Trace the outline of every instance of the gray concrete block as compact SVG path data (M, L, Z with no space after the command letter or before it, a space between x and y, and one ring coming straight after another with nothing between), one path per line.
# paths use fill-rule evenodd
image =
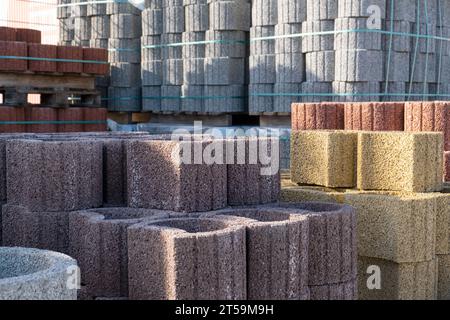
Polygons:
M181 59L170 59L166 60L163 60L163 84L166 85L182 85L183 83L183 60Z
M337 18L338 8L338 0L306 0L307 12L307 19L312 21L323 20L332 20Z
M162 4L161 5L163 8L168 7L179 6L183 6L184 4L183 0L162 0Z
M162 65L162 61L160 60L154 60L152 61L146 61L141 63L141 72L142 86L153 86L162 85L163 72Z
M129 256L130 258L129 275L130 299L179 300L239 300L246 299L246 261L245 226L231 225L224 221L206 218L192 219L175 219L139 224L128 229ZM168 269L165 261L174 267Z
M163 24L163 33L181 33L185 31L185 27L184 6L170 6L163 8L162 20Z
M128 2L122 2L111 2L107 3L107 13L108 15L127 14L132 14L138 16L140 16L141 12L141 10L132 4Z
M302 53L302 37L297 36L289 37L283 37L281 36L293 35L302 33L302 24L278 24L275 28L275 36L280 37L275 40L275 53L279 54L288 53Z
M407 101L424 101L435 100L434 96L432 96L433 92L432 87L430 84L421 82L410 82L406 83L406 97Z
M192 32L206 32L209 27L209 9L207 3L203 4L199 4L185 5L184 9L185 21L185 31Z
M373 11L369 10L371 6L376 6L379 8L380 18L385 20L386 14L386 0L339 0L338 3L338 18L351 17L370 17L373 13Z
M57 19L62 19L69 18L71 14L70 7L57 7ZM71 0L58 0L57 4L60 5L66 4L70 4L71 2Z
M242 1L220 1L216 2L211 2L209 5L209 29L216 31L249 31L251 18L251 12L250 3Z
M412 51L412 44L413 42L411 38L412 37L396 35L392 35L392 41L391 39L391 35L387 34L383 35L384 49L385 51L389 51L389 47L391 51L404 52L408 52ZM394 21L392 29L391 22L386 20L385 25L386 23L385 30L388 31L392 31L396 33L405 33L410 34L412 31L411 27L411 23L404 21Z
M254 55L249 57L250 75L250 83L255 84L272 84L276 82L276 74L275 55Z
M387 87L388 95L381 98L382 101L406 101L406 90L407 86L405 82L384 82L382 83L381 84L381 93L382 93L386 92L384 91L387 85Z
M339 50L335 51L335 81L360 82L366 82L384 81L383 68L379 68L384 64L384 56L382 51L374 51L360 49L356 50Z
M190 112L204 112L204 85L183 85L181 89L182 94L183 98L181 102L181 111Z
M100 143L92 141L60 141L56 142L36 140L9 140L6 145L7 191L8 204L24 206L33 212L47 211L51 212L75 210L98 207L102 205L102 152Z
M246 87L239 85L230 85L226 86L220 85L213 86L208 84L205 88L205 112L213 113L236 112L241 112L245 111L245 106Z
M450 44L446 41L437 41L436 48L436 52L439 56L439 54L447 56L450 55ZM450 38L450 28L448 27L437 27L437 35L440 37L446 38Z
M182 43L182 33L163 33L161 36L162 52L162 56L163 60L168 59L182 59L182 51L183 46L179 45L173 45Z
M291 105L292 103L301 101L301 96L299 95L301 92L301 83L276 83L274 87L274 95L275 93L274 101L274 105L273 112L286 112L291 113Z
M74 40L75 35L75 31L73 27L73 23L68 19L60 19L59 22L59 40L62 41L70 41Z
M128 111L132 112L136 111L137 112L141 110L141 86L137 87L128 87L124 88L120 87L108 87L108 111L115 111L124 112Z
M302 49L304 53L308 52L317 51L334 50L334 34L329 34L331 35L325 34L327 35L307 35L302 38ZM307 21L302 24L302 33L313 33L329 31L334 31L334 20L324 20L322 21Z
M162 56L161 37L162 36L146 36L141 38L142 47L141 52L142 62L149 61L157 60L161 60ZM152 46L154 47L150 47L146 48L146 46Z
M333 92L335 95L334 101L341 102L355 102L376 101L380 101L380 82L349 82L336 81L332 82Z
M358 300L358 285L357 280L352 280L347 282L334 284L328 284L317 286L309 286L310 292L310 299L316 301L323 301L336 300L341 301L354 300Z
M109 39L91 39L89 42L89 47L92 48L97 48L108 49L109 43Z
M107 4L105 3L93 3L91 4L87 4L87 16L106 16L107 14Z
M86 1L82 0L72 0L71 3L79 3L81 4L71 8L70 9L76 8L75 11L75 15L79 17L86 17L87 15L87 6Z
M307 19L307 15L306 0L290 1L292 0L278 0L278 24L287 23L302 23Z
M108 59L110 63L128 62L129 63L140 63L141 59L141 44L140 39L117 39L109 38L108 45L109 57Z
M91 39L108 39L110 36L110 20L109 16L105 15L101 15L103 16L92 16L91 19Z
M55 252L34 249L18 248L0 248L0 273L2 276L0 279L0 300L77 300L77 290L68 288L67 284L70 280L68 270L76 270L77 262L68 256Z
M393 13L393 20L396 21L415 22L416 20L417 12L416 14L417 6L417 1L413 0L396 0L394 6L394 12L391 12L391 10L388 10L386 16L386 20L391 20L392 15ZM421 11L422 13L425 11Z
M75 18L74 19L74 40L77 41L81 41L90 40L91 36L91 18L89 17L77 17Z
M356 49L377 50L382 50L382 34L377 32L345 32L341 33L338 33L335 35L334 50L352 50ZM339 18L335 20L335 31L350 30L358 30L367 29L367 18Z
M205 85L205 58L199 58L197 59L183 59L184 66L183 71L183 83L190 85Z
M274 84L255 84L251 83L249 86L249 112L254 113L271 112L273 109L274 99L273 95L274 91ZM267 96L261 95L263 94L267 94Z
M186 6L190 5L205 4L209 3L211 1L205 0L183 0L183 5Z
M182 41L184 44L182 47L182 55L183 59L205 58L205 54L206 44L204 43L205 39L205 32L184 32L182 35Z
M205 83L208 85L224 85L245 84L245 63L244 59L236 58L219 57L217 58L205 58Z
M408 82L410 74L410 53L406 52L398 52L392 51L391 53L387 52L384 60L385 66L385 79L395 82Z
M445 1L440 1L438 2L437 11L437 26L440 27L449 27L450 25L450 3L449 3Z
M276 83L300 83L304 81L304 77L305 63L303 54L299 53L294 53L290 54L275 54L276 64Z
M435 54L428 54L416 53L418 55L410 54L410 66L411 78L413 82L436 82L436 72L437 58Z
M246 33L241 31L218 31L208 30L206 33L206 41L208 42L206 45L206 57L223 57L238 58L242 58L246 57L247 39Z
M145 111L152 111L157 112L161 111L161 86L143 86L142 89L142 110Z
M335 68L335 51L321 51L319 52L314 52L306 53L305 57L306 63L306 81L311 82L331 82L334 80Z
M163 33L163 13L162 9L146 9L142 11L142 36L157 35L159 35Z
M211 141L127 141L128 183L128 203L130 207L145 208L151 208L181 212L191 212L215 210L225 207L227 203L226 190L227 179L226 164L206 164L203 160L199 164L198 157L194 160L194 152L207 152L204 148L212 148ZM155 170L165 177L164 181L154 174Z
M252 27L250 30L250 55L267 55L275 53L275 39L259 40L255 38L272 37L275 35L275 26L260 26L258 27Z
M253 0L251 9L252 19L252 26L275 26L278 22L278 0Z
M110 28L111 38L118 39L131 39L140 38L142 34L142 21L141 17L133 14L114 14L110 16L110 24L111 22Z
M424 38L414 38L412 42L413 49L416 45L416 41L418 41L418 49L420 53L436 53L436 45L437 41L432 39ZM421 35L436 36L437 28L434 23L422 23L418 24L414 23L416 24L412 24L412 33L417 34L415 33L420 33Z
M164 85L162 86L161 87L161 111L166 112L164 111L171 112L179 112L181 109L181 85Z
M136 87L141 86L141 73L140 75L141 68L141 64L121 63L113 63L109 65L111 74L110 79L110 85L116 87Z
M301 90L302 94L301 101L304 102L314 102L333 101L332 91L332 86L331 82L310 82L306 81L301 84Z

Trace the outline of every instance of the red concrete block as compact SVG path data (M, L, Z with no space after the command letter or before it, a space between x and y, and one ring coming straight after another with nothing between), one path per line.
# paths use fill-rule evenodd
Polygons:
M61 46L57 46L57 59L79 60L79 61L83 60L83 50L81 47ZM83 73L83 63L79 62L57 62L57 72L68 73Z
M53 108L41 107L32 107L26 109L26 121L34 121L45 122L41 123L31 124L27 125L27 132L42 133L52 133L57 132L57 123L44 123L47 122L55 122L58 118L57 113L57 109Z
M405 131L427 131L442 132L444 135L444 151L450 151L450 102L437 101L433 102L407 102L405 105Z
M296 103L292 104L292 130L297 130L342 129L344 128L344 108L343 104L337 103L328 103Z
M58 129L57 127L58 132L84 132L84 125L80 122L83 121L83 108L62 108L57 110L58 121L74 121L79 123L69 124L63 124L65 123L58 124Z
M449 182L450 182L450 151L448 151L444 153L444 171L445 169L444 176L444 181Z
M6 124L2 122L25 121L25 111L23 107L16 107L0 106L0 133L16 133L25 132L25 124Z
M403 131L404 127L404 103L396 102L366 102L362 103L346 103L344 109L345 129L348 130L383 131Z
M30 43L41 43L41 31L37 30L29 29L16 28L16 41L18 41Z
M27 44L22 42L18 42L0 41L0 56L27 57ZM5 71L23 71L27 70L27 60L21 59L0 59L0 70Z
M83 48L83 60L93 61L108 62L108 52L106 49L94 48ZM109 64L91 63L83 63L83 71L84 73L100 75L106 75L109 70Z
M28 57L35 58L56 59L57 55L57 46L51 45L45 45L41 44L29 43L28 46ZM56 61L32 60L28 60L28 68L30 71L43 72L56 72L57 68L57 64Z
M107 109L105 108L83 108L83 120L86 121L99 121L99 123L93 124L85 124L84 127L84 131L87 132L100 132L107 131Z
M0 41L16 41L16 29L7 27L0 27Z

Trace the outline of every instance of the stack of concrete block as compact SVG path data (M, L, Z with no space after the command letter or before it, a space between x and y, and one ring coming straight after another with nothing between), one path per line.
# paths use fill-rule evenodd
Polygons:
M439 282L436 265L437 258L441 257L443 267L449 251L449 232L448 227L450 208L450 194L442 192L443 186L441 176L443 161L441 157L443 144L442 133L366 132L342 131L298 131L293 133L292 172L291 178L294 183L306 184L310 186L288 186L282 193L282 200L291 202L316 200L349 204L355 207L358 211L359 298L364 299L437 299L436 287L438 283L444 288L449 285L443 269L443 280ZM381 282L381 289L371 288L370 284L377 286Z
M91 18L88 14L88 6L86 1L82 0L72 0L71 3L74 4L81 3L78 5L74 5L71 9L74 26L74 38L72 42L72 46L79 46L88 47L90 46L91 30Z
M333 130L344 129L344 111L345 105L340 103L329 103L325 102L323 103L296 103L292 104L292 113L291 117L292 125L292 130L296 131L299 130Z
M335 38L334 34L322 34L324 35L304 36L302 40L302 52L305 53L305 72L306 74L305 81L302 85L302 101L309 102L333 101L331 94L332 92L332 82L335 81L335 59L334 42ZM338 14L338 1L334 0L306 0L307 9L307 18L302 27L302 32L308 34L308 33L325 32L333 31L335 28L335 20Z
M74 41L75 35L73 11L73 7L69 6L72 2L72 0L58 0L57 14L57 18L59 22L59 44L68 46L72 45L72 41Z
M107 2L106 9L106 13L109 17L110 23L110 36L108 42L109 56L109 60L111 67L110 86L108 90L108 109L111 111L134 112L141 111L142 107L141 100L141 79L140 74L141 52L141 37L142 31L141 22L141 10L129 2L114 2Z

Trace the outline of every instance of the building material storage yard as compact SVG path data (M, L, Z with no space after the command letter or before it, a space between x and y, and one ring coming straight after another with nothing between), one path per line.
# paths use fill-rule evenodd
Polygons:
M84 300L450 300L450 72L450 0L47 0L49 17L37 22L28 17L19 25L13 0L0 27L0 299ZM59 41L53 40L45 23L58 25ZM32 1L23 11L34 11Z

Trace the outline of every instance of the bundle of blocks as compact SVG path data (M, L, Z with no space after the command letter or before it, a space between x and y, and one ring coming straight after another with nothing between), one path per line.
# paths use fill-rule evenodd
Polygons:
M351 103L293 104L293 126L291 146L291 179L284 182L281 198L286 202L309 201L321 201L350 204L358 211L358 286L360 299L449 299L450 284L448 272L449 260L449 241L450 191L443 183L443 149L448 150L450 109L448 103L436 102L413 102L409 103ZM447 170L448 175L448 152L446 152ZM394 130L403 130L403 122L407 132Z
M348 205L317 202L294 204L279 203L280 176L278 172L262 176L263 163L250 161L189 164L189 150L199 150L205 153L224 146L224 159L240 159L239 146L248 151L252 142L263 142L263 138L214 139L209 137L175 140L168 136L153 136L143 133L84 133L78 134L30 134L0 135L0 196L3 201L0 234L3 246L33 247L66 253L75 258L81 268L82 288L78 295L80 299L284 299L357 299L356 211ZM274 149L268 148L269 156L276 156Z

